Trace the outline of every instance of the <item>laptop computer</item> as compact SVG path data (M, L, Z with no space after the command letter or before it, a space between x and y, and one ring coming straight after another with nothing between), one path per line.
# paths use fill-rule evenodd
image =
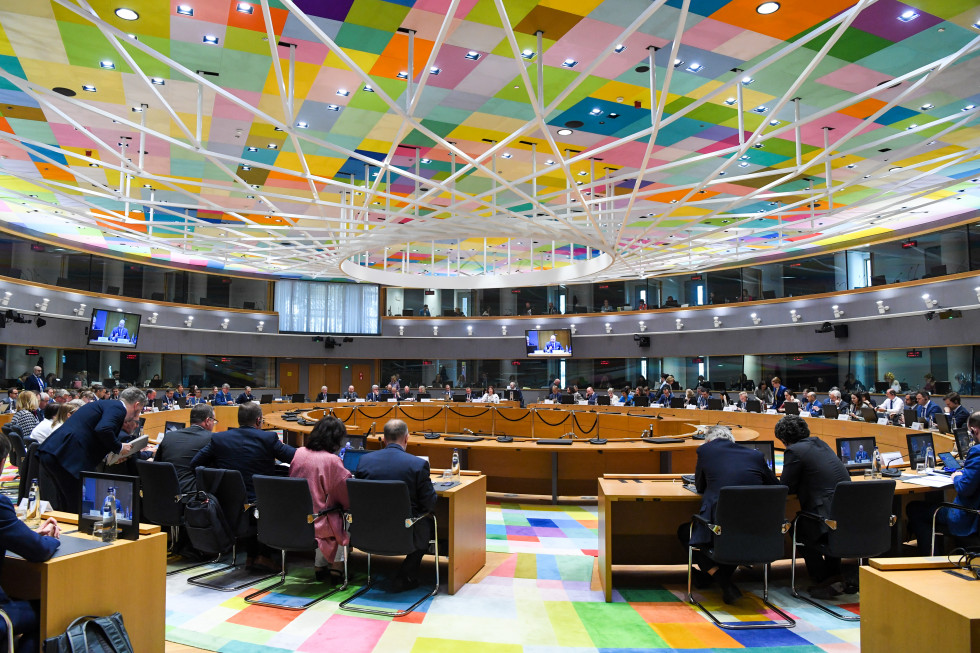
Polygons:
M746 401L746 412L762 413L762 405L761 401L757 400L750 400L752 399Z
M466 395L464 394L454 394L452 397L452 401L462 403L466 402Z
M822 413L826 419L837 419L839 415L839 410L837 406L833 404L828 402L822 406Z
M913 423L917 420L916 411L912 408L905 408L903 411L903 416L905 425L907 428L911 428Z
M862 417L865 422L872 423L876 423L878 418L876 411L872 408L868 407L862 407L860 410Z
M304 403L306 399L306 395L300 393L296 394L291 394L291 403Z
M636 407L646 407L650 406L650 398L647 394L642 396L634 396L633 401L633 405Z
M783 405L785 415L799 415L800 411L799 404L794 402L785 402Z
M775 451L774 442L770 441L752 441L748 442L739 442L738 444L746 448L753 449L761 452L763 455L769 468L774 470Z
M973 438L967 427L961 427L954 430L954 434L956 441L957 449L960 460L965 460L968 454L970 449L973 445Z
M677 409L683 409L686 404L686 400L684 397L680 397L672 396L670 399L670 408Z
M906 436L910 465L914 466L919 462L925 463L925 452L928 447L932 447L934 453L935 451L932 433L907 433Z
M934 415L933 419L938 429L939 433L949 435L951 432L949 420L949 416L941 412Z
M273 403L273 398L274 398L273 394L262 394L260 397L260 404L269 404Z
M182 429L186 427L186 424L182 422L166 421L164 427L164 433L169 433L169 432Z
M719 398L708 398L706 408L709 410L717 410L719 411L723 409L723 401Z
M836 438L836 450L841 460L849 470L870 468L872 463L873 454L876 444L874 437L856 437L852 438Z
M558 404L569 404L569 405L574 403L574 395L564 394L559 397Z
M608 406L610 405L610 399L608 395L601 395L597 397L596 403L597 405Z
M361 449L349 449L344 452L343 463L345 468L352 473L355 472L361 457L371 452Z

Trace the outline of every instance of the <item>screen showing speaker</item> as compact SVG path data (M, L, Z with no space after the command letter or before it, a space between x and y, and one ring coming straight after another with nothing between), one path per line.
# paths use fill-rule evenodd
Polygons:
M548 330L526 330L526 351L528 357L568 357L572 355L572 335L570 329L552 329Z
M88 344L132 348L137 346L141 318L140 314L129 313L95 308L92 312L88 335Z

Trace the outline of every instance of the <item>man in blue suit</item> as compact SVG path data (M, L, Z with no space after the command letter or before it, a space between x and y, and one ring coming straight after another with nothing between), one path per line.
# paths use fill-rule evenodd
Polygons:
M771 379L771 383L773 390L773 396L774 396L772 404L770 408L778 411L778 410L783 404L785 400L785 395L787 388L781 384L781 381L779 377L774 377Z
M980 446L972 446L962 468L951 475L956 492L954 503L970 509L980 509ZM936 502L916 501L908 504L907 509L910 530L915 534L920 555L929 556L931 552L932 517L935 510L940 506ZM975 514L963 511L943 507L936 516L936 525L937 531L961 537L977 534L980 521ZM967 420L967 426L973 443L980 443L980 412L973 412Z
M708 428L705 434L705 443L697 449L697 460L695 472L695 488L703 497L699 515L710 522L714 519L715 508L722 488L730 486L759 485L776 485L779 481L767 464L761 452L736 444L730 428L724 426L714 426ZM694 576L699 588L705 588L716 580L722 589L724 603L731 604L742 595L731 579L737 566L718 564L697 550L694 558L701 570ZM690 537L690 545L705 546L710 544L712 536L710 531L697 521L692 532L689 523L682 524L678 530L678 537L686 548Z
M59 546L60 529L54 518L48 518L35 532L17 518L13 504L6 499L0 502L0 563L4 558L7 550L17 554L30 562L40 562L50 559ZM15 650L19 653L37 653L40 647L38 615L28 601L12 600L0 588L0 607L11 620L14 636L21 636ZM8 438L2 437L0 441L0 469L5 463L11 447ZM0 638L6 638L6 623L0 620Z
M806 397L807 401L801 409L803 411L808 412L811 416L818 417L822 415L822 403L818 400L815 392L807 392Z
M544 351L547 353L558 352L562 352L563 348L560 342L557 341L555 335L551 335L549 341L545 344Z
M120 340L129 341L130 339L129 333L125 326L125 320L121 319L116 327L112 331L109 338L111 342L116 342Z
M39 396L47 387L43 377L43 369L39 366L35 366L31 375L24 380L24 390L28 390L33 392Z
M222 385L221 392L215 394L213 401L213 405L234 405L235 402L230 392L230 385L226 383Z
M366 401L371 402L383 401L378 385L372 385L371 391L366 396Z
M81 498L80 472L93 471L108 453L117 453L126 458L132 452L130 443L123 443L118 439L125 421L138 417L147 399L143 391L135 387L129 387L121 392L119 400L103 400L86 404L80 408L42 443L38 450L39 461L54 483L58 495L52 503L56 509L73 513L79 509Z
M932 402L930 392L925 390L919 390L916 394L916 398L917 404L915 408L916 416L917 420L922 421L928 424L932 421L937 413L942 412L940 407L936 403Z
M235 403L239 405L257 400L252 393L250 386L246 386L243 392L235 399Z
M361 457L355 472L355 478L371 480L401 480L408 487L413 515L417 516L433 511L438 498L431 481L428 461L407 453L408 429L404 421L394 419L388 421L384 427L385 448ZM432 524L430 520L424 519L414 523L413 532L416 551L406 556L397 575L388 588L392 592L401 592L418 586L419 569L432 535Z

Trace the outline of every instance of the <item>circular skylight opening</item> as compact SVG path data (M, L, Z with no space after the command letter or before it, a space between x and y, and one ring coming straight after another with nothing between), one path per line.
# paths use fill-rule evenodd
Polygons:
M756 9L757 13L764 15L768 15L774 13L780 9L780 3L776 2L763 2L762 4L758 5Z
M133 21L139 19L139 14L135 11L131 9L127 8L118 8L114 12L118 18L128 21Z

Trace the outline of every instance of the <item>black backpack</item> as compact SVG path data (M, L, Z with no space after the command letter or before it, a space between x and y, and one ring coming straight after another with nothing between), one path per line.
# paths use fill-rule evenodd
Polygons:
M232 532L225 517L221 506L215 494L224 476L223 473L216 476L212 484L208 487L197 491L185 506L184 516L187 533L192 545L196 550L205 553L220 554L230 550L235 541L235 536Z

